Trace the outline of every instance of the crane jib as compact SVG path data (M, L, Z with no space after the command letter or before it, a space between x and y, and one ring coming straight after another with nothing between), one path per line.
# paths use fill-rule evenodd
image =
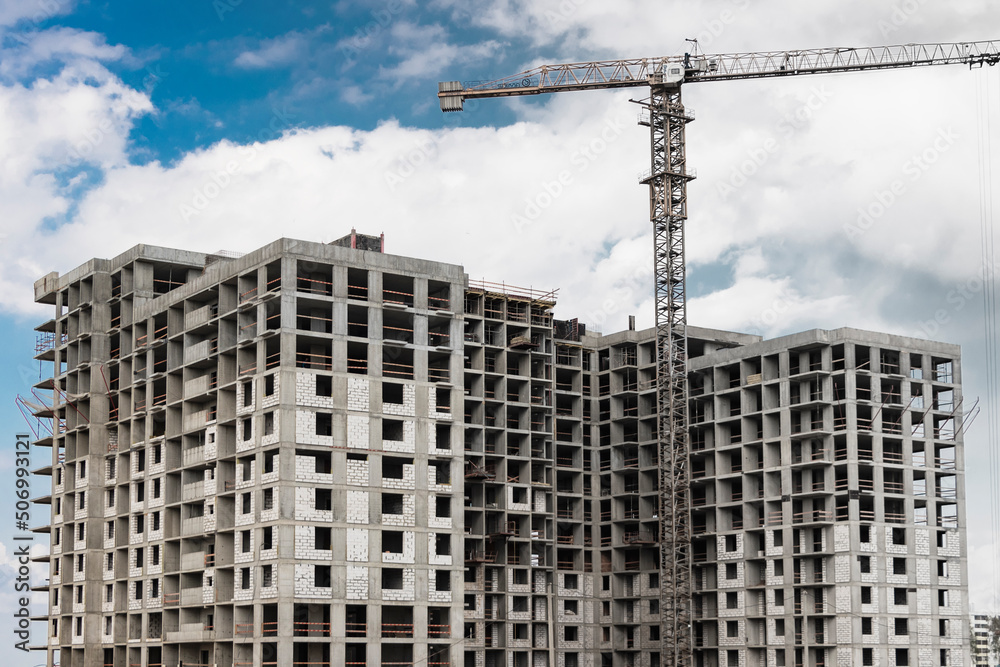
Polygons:
M439 84L439 96L443 111L460 111L463 99L532 95L577 90L622 88L656 84L657 78L669 71L680 71L684 83L913 67L955 64L974 66L996 65L1000 60L1000 41L900 45L894 46L741 53L710 55L688 53L680 56L547 65L499 79L489 81L445 82Z

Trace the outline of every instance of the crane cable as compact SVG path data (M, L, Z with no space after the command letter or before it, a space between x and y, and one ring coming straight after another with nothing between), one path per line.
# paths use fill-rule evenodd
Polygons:
M995 278L995 258L994 245L992 179L992 117L993 95L990 76L975 76L976 84L979 178L980 229L981 239L983 295L984 337L986 357L987 423L986 441L989 465L991 543L992 551L992 575L993 579L992 604L995 611L1000 607L1000 419L997 414L1000 373L998 365L998 317Z

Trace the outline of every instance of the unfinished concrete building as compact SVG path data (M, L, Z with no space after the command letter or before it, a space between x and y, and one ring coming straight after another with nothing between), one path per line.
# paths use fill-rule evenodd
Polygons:
M990 663L990 616L982 614L972 614L970 621L972 630L971 653L973 667L988 667Z
M42 325L38 359L53 362L51 407L38 411L54 430L37 444L53 447L52 494L37 501L51 504L48 607L45 611L47 661L73 667L182 665L461 665L469 667L654 667L660 664L658 465L653 331L589 334L578 322L553 320L554 294L470 281L460 266L383 254L381 239L353 234L330 245L283 239L243 256L211 255L145 246L36 282L36 300L55 306L54 318ZM696 664L712 666L964 665L968 628L959 350L952 346L850 330L808 332L776 340L691 328L691 388Z
M969 636L959 349L954 346L846 329L829 332L815 331L710 352L691 360L690 374L694 524L696 641L708 652L718 650L718 665L967 665Z

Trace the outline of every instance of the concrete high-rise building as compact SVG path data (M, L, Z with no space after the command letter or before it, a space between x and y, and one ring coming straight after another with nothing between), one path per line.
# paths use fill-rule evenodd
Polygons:
M989 667L991 654L990 647L990 615L974 614L971 618L972 638L971 649L973 667Z
M700 645L718 648L718 665L966 665L968 658L968 603L959 349L955 346L847 329L809 332L723 349L708 350L690 362L694 542L696 636Z
M187 665L457 665L472 667L654 667L660 664L659 481L654 332L629 330L605 336L553 318L554 294L468 280L460 266L384 254L380 238L353 234L330 245L282 239L243 256L199 253L144 246L36 282L36 301L54 306L54 318L42 325L38 359L52 362L52 405L38 410L54 430L37 444L53 447L51 475L50 569L45 650L64 667ZM695 664L702 666L965 665L969 659L959 350L952 346L853 330L813 331L774 340L691 327L690 336Z
M989 664L988 637L988 621L989 617L985 615L972 614L970 626L972 634L971 649L972 663L973 667L981 667Z

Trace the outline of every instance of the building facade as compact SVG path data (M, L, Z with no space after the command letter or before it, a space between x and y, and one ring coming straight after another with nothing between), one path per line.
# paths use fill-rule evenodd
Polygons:
M659 664L658 452L653 331L591 334L575 321L553 320L554 294L469 281L460 266L384 254L380 239L353 234L330 245L282 239L242 257L143 246L36 282L36 301L54 306L54 318L41 325L37 359L53 363L52 377L38 384L53 400L36 413L53 431L36 444L52 447L52 493L36 501L51 505L49 569L45 648L49 662L69 666L461 665L471 667L654 667ZM969 655L959 349L952 346L850 330L808 332L770 341L747 335L690 328L696 664L714 666L964 665Z
M976 614L971 615L972 643L971 650L973 667L989 667L990 663L991 652L990 647L990 637L991 619L990 615Z
M809 332L712 352L691 360L692 484L694 538L696 641L707 649L718 648L718 665L966 665L969 636L959 349L954 346L846 329Z

